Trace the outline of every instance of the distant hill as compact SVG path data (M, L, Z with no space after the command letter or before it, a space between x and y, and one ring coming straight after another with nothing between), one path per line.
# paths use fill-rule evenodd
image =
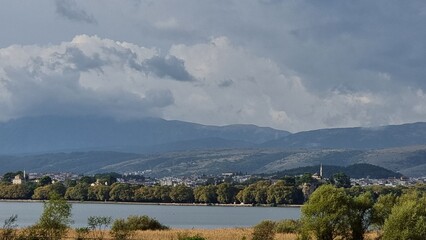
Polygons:
M368 149L391 148L426 144L426 123L421 122L419 123L415 123L399 125L392 125L373 128L344 128L324 129L295 133L276 140L272 140L263 144L262 147L272 147L290 149L304 148L311 149L331 148L356 149Z
M23 118L0 123L0 154L42 153L60 151L79 151L98 150L130 152L143 152L179 150L212 148L217 147L237 148L250 146L286 136L288 132L265 127L259 127L252 125L211 126L179 121L170 121L154 118L148 118L140 120L119 121L108 118L82 117L56 117L42 116L44 117Z
M365 164L355 164L347 166L341 166L323 165L323 176L327 178L331 177L335 174L341 172L352 178L372 178L379 179L395 177L400 177L403 175L390 170L385 168L369 164L363 163ZM271 174L277 177L291 176L300 175L305 173L309 173L313 174L319 172L320 165L313 166L309 166L290 169Z
M9 171L26 170L30 172L57 172L61 171L81 173L145 171L147 176L177 176L197 174L220 174L224 172L238 172L274 174L278 172L301 167L316 166L320 164L331 166L344 167L356 164L372 164L411 177L426 176L426 146L411 147L371 150L321 149L308 149L290 150L247 148L235 149L231 148L221 149L212 149L181 151L151 154L140 154L96 151L86 152L56 153L19 156L0 156L0 174ZM349 168L351 177L354 173L373 175L383 174L382 170L376 174L377 167L365 165L354 165L364 167L359 169ZM328 170L324 169L326 174Z
M375 128L349 128L323 129L296 133L292 134L286 131L252 125L211 126L179 121L172 121L155 118L149 118L138 120L119 121L110 118L88 117L64 117L42 116L43 117L22 118L0 123L0 154L26 154L81 151L110 151L140 153L161 153L175 151L203 150L212 149L253 148L302 149L347 149L360 150L392 148L419 145L426 145L426 123L417 123L386 126Z
M218 174L225 172L271 173L295 168L321 164L325 165L344 166L361 163L367 163L382 167L409 176L425 176L426 168L426 123L418 123L370 128L354 128L324 129L291 134L285 131L251 125L210 126L186 122L149 118L140 120L122 121L106 118L84 117L45 117L40 117L16 119L0 124L0 172L23 170L40 172L57 171L68 171L80 173L88 173L112 171L146 171L153 176L204 174Z

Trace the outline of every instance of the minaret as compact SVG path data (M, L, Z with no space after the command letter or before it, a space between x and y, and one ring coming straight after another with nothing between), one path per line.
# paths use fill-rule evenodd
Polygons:
M323 167L321 162L320 166L320 170L319 174L321 179L323 178Z

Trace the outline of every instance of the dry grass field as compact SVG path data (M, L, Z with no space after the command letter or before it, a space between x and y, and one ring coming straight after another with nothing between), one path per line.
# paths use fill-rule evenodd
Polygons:
M235 228L233 229L215 229L209 230L205 229L183 230L174 229L166 231L140 231L134 238L139 240L178 240L178 236L187 234L189 236L193 236L198 234L199 236L203 237L208 240L241 240L243 239L250 240L252 233L252 229L248 228ZM275 240L296 240L298 237L294 234L275 234ZM367 240L372 240L376 238L377 234L373 233L369 233L365 236Z
M177 240L179 235L186 235L191 236L198 235L205 238L209 240L240 240L244 239L248 240L251 239L252 230L245 228L237 228L233 229L224 229L202 230L175 230L177 229L166 231L149 231L139 232L136 239L151 240ZM295 240L296 236L292 234L277 234L275 240Z
M252 229L248 228L233 228L229 229L193 229L191 230L175 229L160 231L155 231L151 230L145 231L139 231L134 235L133 235L132 239L137 240L178 240L178 236L193 236L198 235L208 240L241 240L243 239L250 240L252 233ZM291 234L276 234L275 240L295 240L297 235ZM75 239L75 234L73 231L69 231L68 238L66 239ZM105 234L105 239L112 239L107 232ZM84 237L93 237L89 235Z
M178 240L180 236L194 236L198 235L208 240L252 240L252 233L253 229L249 228L227 228L225 229L190 229L192 230L184 229L173 229L160 231L156 230L138 231L132 236L131 240ZM275 240L296 240L297 238L296 234L275 234ZM69 230L67 236L64 240L71 240L78 239L74 230ZM365 239L368 240L373 240L377 238L377 233L374 232L366 234ZM104 235L102 239L107 240L112 240L113 238L109 235L108 231L103 231ZM95 235L90 233L83 238L87 240L98 239Z

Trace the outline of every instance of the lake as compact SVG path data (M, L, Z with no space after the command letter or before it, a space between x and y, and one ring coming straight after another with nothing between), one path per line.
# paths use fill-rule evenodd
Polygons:
M74 221L73 227L82 227L87 226L87 218L90 216L110 216L114 219L119 218L125 218L130 215L147 215L157 219L163 224L173 228L182 228L186 229L197 228L211 229L216 228L222 228L245 227L252 226L265 219L275 220L286 219L300 219L300 208L296 207L246 207L224 206L192 206L158 205L126 204L113 203L115 204L101 203L72 203L72 217ZM7 218L14 214L18 215L17 223L20 227L32 225L37 221L41 214L43 209L43 203L37 202L0 202L0 221L2 222Z

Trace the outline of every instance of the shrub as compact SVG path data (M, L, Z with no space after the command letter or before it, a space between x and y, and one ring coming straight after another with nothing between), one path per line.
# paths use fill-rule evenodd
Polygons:
M138 230L165 230L169 228L161 224L156 220L145 215L143 216L130 216L126 219L119 219L115 220L113 224L110 232L114 239L121 240L129 239L134 232Z
M32 226L31 226L24 229L23 230L20 234L17 239L20 240L40 240L49 239L49 237L46 230L44 230L38 226L36 225Z
M74 239L79 240L84 240L87 235L89 234L90 230L90 229L86 227L82 227L80 228L76 228L75 230L76 234L76 238Z
M164 230L168 229L168 227L163 225L155 219L149 217L145 215L143 216L129 216L127 219L127 223L130 229L133 230Z
M276 233L297 233L299 230L301 223L300 225L300 221L296 220L289 219L285 219L276 223L275 229L274 229Z
M111 224L112 220L112 218L111 217L99 216L90 216L88 219L88 221L89 229L92 230L92 237L99 240L104 239L104 230Z
M182 234L183 233L178 233L178 240L206 240L206 239L197 234L198 235L190 236L186 233Z
M44 209L42 214L38 222L33 226L33 230L37 232L36 236L40 236L46 239L59 239L63 238L66 234L68 229L71 222L71 208L72 206L59 196L55 194L53 194L48 202L44 204Z
M276 223L272 221L268 220L265 220L254 226L254 230L252 236L253 238L251 239L256 240L273 240L275 236L275 231L274 231Z
M116 219L113 223L110 232L112 236L115 240L126 240L130 238L133 234L135 232L131 230L128 225L125 219Z

